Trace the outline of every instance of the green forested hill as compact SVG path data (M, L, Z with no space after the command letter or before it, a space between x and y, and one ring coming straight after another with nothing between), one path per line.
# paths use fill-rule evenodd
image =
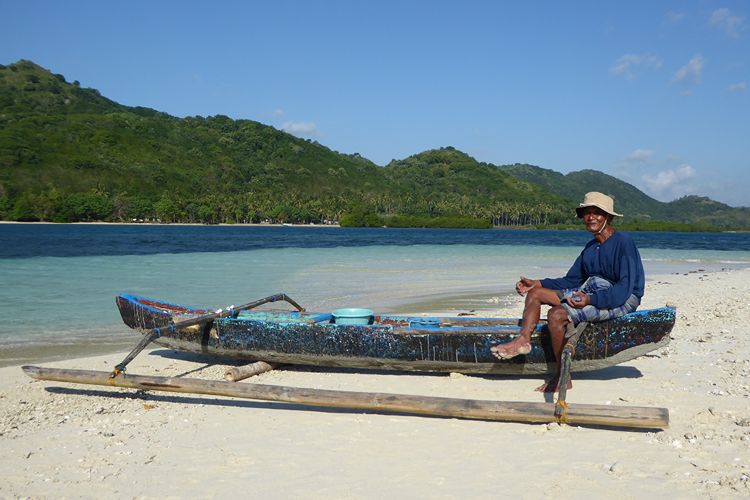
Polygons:
M749 214L703 198L694 197L667 204L653 200L628 184L592 170L563 175L523 164L503 167L482 163L451 147L428 151L380 167L356 154L346 155L251 120L234 120L224 116L178 118L147 108L123 106L26 60L5 66L0 65L0 219L68 221L91 220L129 221L133 219L214 223L272 220L298 222L348 219L353 224L431 225L435 220L444 225L537 225L572 222L572 210L584 191L594 188L617 195L619 208L645 218L686 221L716 221L724 227L750 227Z
M157 218L164 221L236 222L263 219L300 222L338 219L347 212L380 216L455 217L507 223L556 222L569 219L571 212L563 211L543 191L451 148L425 152L382 168L357 155L344 155L251 120L233 120L225 116L176 118L147 108L125 107L103 97L95 89L82 89L77 82L68 83L62 75L55 75L27 60L0 68L0 217L17 220L121 220Z
M627 216L627 223L655 221L662 221L722 228L750 228L750 208L735 208L703 197L687 196L668 203L661 202L648 196L630 184L614 177L594 170L584 170L572 172L564 175L554 171L526 164L516 164L500 167L505 171L519 179L528 181L550 192L571 200L581 200L586 192L594 189L615 196L617 211Z
M686 196L666 204L665 214L661 217L665 220L671 220L684 223L696 223L721 228L739 228L750 229L750 207L734 208L706 197L692 196Z
M402 206L414 212L431 215L457 214L459 206L469 208L468 215L492 220L496 224L542 224L567 220L572 212L572 203L546 191L529 182L518 179L491 164L477 162L474 158L451 147L447 147L417 154L402 160L393 161L384 168L385 175L392 192L403 201Z
M516 164L502 167L503 170L516 177L533 183L550 192L571 200L581 200L587 191L596 190L615 196L617 212L627 214L628 218L651 218L660 219L665 217L665 204L648 196L633 186L612 176L593 170L583 170L569 173L564 175L554 171L526 164Z
M319 144L300 139L254 121L234 120L224 116L177 118L148 109L121 106L100 96L97 91L66 82L62 75L54 75L30 62L23 61L0 69L0 198L4 198L5 218L59 220L120 219L159 217L163 220L230 222L268 216L287 218L337 218L353 197L361 198L362 192L375 194L383 189L381 169L363 158L338 154Z

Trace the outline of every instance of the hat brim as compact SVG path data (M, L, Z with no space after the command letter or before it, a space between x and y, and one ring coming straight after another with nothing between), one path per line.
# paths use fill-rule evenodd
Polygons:
M608 210L608 209L598 204L584 204L582 203L576 208L577 218L583 218L582 211L585 208L592 207L596 207L608 214L617 217L622 217L622 214L619 214L613 211Z

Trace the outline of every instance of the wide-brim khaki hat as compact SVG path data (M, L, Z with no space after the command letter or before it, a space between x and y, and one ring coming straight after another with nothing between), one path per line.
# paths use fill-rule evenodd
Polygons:
M622 214L616 213L614 210L614 198L599 192L589 192L585 194L583 202L579 204L579 206L576 210L577 215L580 219L582 216L582 211L584 208L594 206L613 216L622 217Z

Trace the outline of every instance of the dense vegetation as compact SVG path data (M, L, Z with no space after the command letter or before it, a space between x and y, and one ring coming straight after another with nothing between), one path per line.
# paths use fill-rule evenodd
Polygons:
M65 221L155 219L170 222L240 222L272 218L279 221L303 222L338 219L354 199L367 202L383 191L382 169L361 157L337 154L318 144L306 141L253 121L231 119L226 116L177 118L148 109L124 107L101 97L96 91L67 83L62 75L52 75L30 62L23 61L0 69L0 216L7 219Z
M750 228L748 209L734 209L707 199L692 197L664 205L627 184L593 170L564 175L525 165L499 167L478 161L450 147L424 152L380 167L357 154L345 155L254 121L234 120L224 116L178 118L147 108L123 106L26 60L0 67L0 219L26 221L142 221L225 223L270 221L299 223L337 221L346 226L439 227L544 226L575 223L572 209L584 191L592 187L617 195L618 207L653 227L655 220Z
M704 197L687 196L668 203L661 202L649 197L630 184L609 175L593 170L583 170L569 173L565 175L551 170L524 164L517 164L500 167L505 171L520 179L526 180L551 193L577 200L582 199L585 193L595 186L598 190L615 196L617 211L626 215L625 224L632 229L651 230L687 230L727 228L750 228L750 208L734 208Z

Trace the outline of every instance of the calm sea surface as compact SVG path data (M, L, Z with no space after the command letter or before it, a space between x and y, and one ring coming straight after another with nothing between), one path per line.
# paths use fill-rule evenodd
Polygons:
M98 225L0 224L0 366L127 349L138 339L121 321L113 300L118 293L128 292L184 304L211 308L243 303L283 291L308 309L327 311L340 307L367 307L382 313L445 310L491 309L506 301L517 300L511 289L521 273L536 278L563 275L591 235L584 231L374 229L298 227ZM750 233L661 233L630 232L639 246L648 275L750 267Z

